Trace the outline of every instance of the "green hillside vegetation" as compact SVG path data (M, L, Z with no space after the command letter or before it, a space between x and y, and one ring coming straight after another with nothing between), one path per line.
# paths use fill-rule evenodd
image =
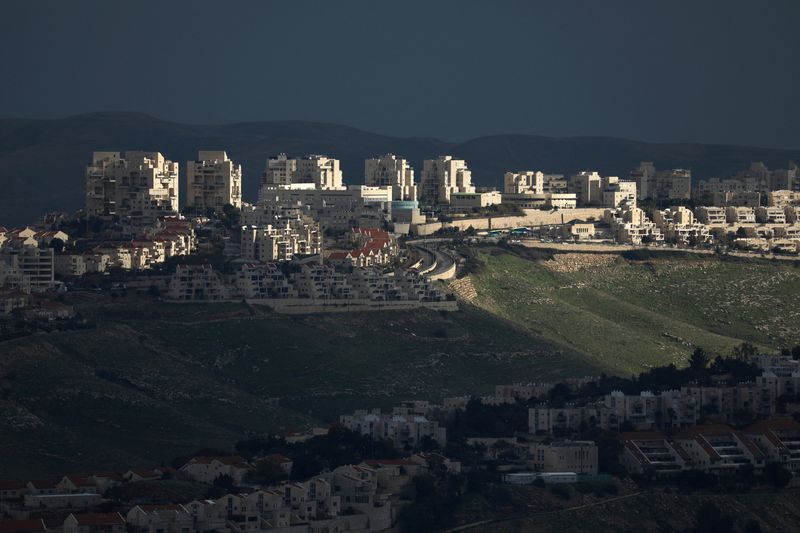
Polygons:
M48 475L81 470L150 465L205 447L230 449L236 440L336 421L338 415L360 408L391 406L406 398L439 399L445 396L490 392L495 384L522 380L563 378L576 368L592 374L597 368L582 364L578 354L550 343L475 308L452 314L428 311L343 314L287 317L240 305L165 305L148 298L129 297L121 301L85 299L76 303L83 315L97 322L97 329L38 334L0 344L0 434L0 471L7 475Z
M533 333L584 354L583 363L591 363L610 373L628 375L655 366L673 363L682 367L695 347L700 346L713 355L728 355L734 347L746 342L773 351L800 343L800 331L796 326L800 313L795 304L800 293L800 270L792 264L757 261L739 261L685 256L639 260L608 254L557 254L551 259L530 259L525 249L512 254L498 249L481 248L476 251L474 261L478 266L470 277L477 295L472 303Z

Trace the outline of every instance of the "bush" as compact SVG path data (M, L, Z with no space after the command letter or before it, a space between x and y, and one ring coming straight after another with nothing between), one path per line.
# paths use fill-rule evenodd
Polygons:
M559 498L564 500L568 500L571 498L571 494L570 489L562 485L551 485L549 490L551 494Z

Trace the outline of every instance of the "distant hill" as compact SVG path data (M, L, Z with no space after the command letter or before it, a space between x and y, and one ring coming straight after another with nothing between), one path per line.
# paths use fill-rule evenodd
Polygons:
M540 169L545 171L569 173L584 169L594 169L607 174L625 175L642 160L653 161L659 167L689 167L699 177L728 175L758 159L770 166L785 166L788 160L800 160L800 151L719 145L681 144L657 144L601 137L559 138L524 135L497 135L477 138L463 143L452 143L430 138L401 138L381 135L341 125L294 121L253 122L223 125L188 125L161 120L144 114L120 112L103 112L50 120L0 119L0 224L17 225L35 221L41 213L58 210L72 211L82 206L84 169L94 150L159 150L171 159L179 161L183 170L186 160L195 158L198 150L225 149L233 159L242 163L245 174L244 193L247 200L255 200L260 175L267 157L283 152L293 155L320 153L340 158L347 183L356 184L363 181L363 159L389 151L409 159L419 172L423 159L447 153L467 159L478 185L499 185L504 171L511 169Z

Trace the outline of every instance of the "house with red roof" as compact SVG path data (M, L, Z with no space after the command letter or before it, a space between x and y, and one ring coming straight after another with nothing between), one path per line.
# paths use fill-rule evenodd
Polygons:
M43 519L40 518L36 519L24 519L6 520L0 521L0 533L44 533L48 530Z
M750 426L743 431L766 455L769 461L782 463L786 468L796 474L800 471L800 423L791 418L779 418L775 419L763 420Z
M28 488L26 484L20 481L14 480L0 480L0 500L7 500L20 499L28 492Z
M696 468L709 472L723 474L733 472L745 465L753 465L757 470L763 468L767 457L748 435L741 431L733 430L730 426L720 425L702 425L684 429L675 435L674 439L688 454Z
M122 479L127 482L153 481L160 480L163 474L161 470L155 469L138 468L136 469L131 469L122 474Z
M175 504L161 504L157 505L138 505L129 510L125 518L128 530L150 533L184 533L193 529L193 520L191 514L183 505Z
M64 476L59 482L56 487L58 493L67 494L76 494L80 493L84 494L89 493L97 493L98 491L97 487L91 479L89 475L81 474L70 474Z
M64 533L125 533L125 521L121 514L116 513L89 513L71 514L64 520L63 527Z

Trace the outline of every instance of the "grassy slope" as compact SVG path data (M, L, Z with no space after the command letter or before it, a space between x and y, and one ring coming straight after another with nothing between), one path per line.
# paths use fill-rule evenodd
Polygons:
M701 346L713 353L725 354L743 341L774 349L800 343L800 332L794 325L798 317L795 302L800 291L800 271L792 266L755 262L730 262L711 259L662 259L651 261L628 261L620 257L612 263L566 273L548 268L542 261L532 261L512 254L481 251L479 257L486 266L472 277L478 295L475 304L526 329L573 348L606 371L625 374L638 372L647 367L672 362L682 365L695 346Z
M588 373L596 369L580 363L577 354L551 344L474 308L447 314L431 312L409 313L394 312L287 317L260 312L237 305L209 306L154 305L152 301L131 299L123 303L79 302L82 311L99 322L97 330L43 334L0 344L0 386L7 400L0 403L0 412L16 413L15 418L0 416L0 470L6 475L40 475L92 468L150 464L207 446L228 447L245 434L272 432L327 421L358 407L390 406L405 398L437 399L449 395L488 392L494 384L520 380L562 378L577 367ZM280 407L270 407L268 398L280 398ZM41 425L18 429L21 420Z
M749 520L756 520L765 532L796 531L800 515L800 499L797 491L786 491L778 493L763 493L720 495L697 494L687 495L653 492L592 507L572 511L568 510L522 519L481 526L468 531L505 532L552 532L565 533L591 531L599 532L631 533L645 531L688 531L695 527L697 513L703 504L711 502L734 519L735 527L742 529Z

